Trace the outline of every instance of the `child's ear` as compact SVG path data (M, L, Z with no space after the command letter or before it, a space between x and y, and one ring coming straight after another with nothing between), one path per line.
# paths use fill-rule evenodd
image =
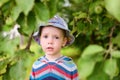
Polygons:
M62 47L64 47L66 45L67 41L67 37L65 37L63 41L63 43Z

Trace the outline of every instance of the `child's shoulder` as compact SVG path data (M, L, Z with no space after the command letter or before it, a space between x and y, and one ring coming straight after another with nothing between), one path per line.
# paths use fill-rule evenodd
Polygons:
M65 56L64 56L63 60L63 64L67 66L72 67L76 66L76 65L72 59L72 58Z
M72 58L65 56L63 58L64 61L72 61Z
M45 60L43 56L39 58L33 63L33 66L38 66L44 63L42 62Z

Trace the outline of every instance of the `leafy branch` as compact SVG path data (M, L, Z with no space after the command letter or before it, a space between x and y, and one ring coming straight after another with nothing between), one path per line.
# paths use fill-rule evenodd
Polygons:
M112 38L113 36L114 31L116 27L116 25L111 28L110 33L108 37L109 37L109 41L108 48L105 55L104 59L106 59L111 52L113 48Z

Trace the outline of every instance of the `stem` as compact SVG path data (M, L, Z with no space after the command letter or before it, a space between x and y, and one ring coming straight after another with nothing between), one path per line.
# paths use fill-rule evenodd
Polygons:
M29 38L28 44L27 45L25 49L25 50L29 50L31 45L32 37L34 32L32 32L31 36Z
M112 40L113 33L116 27L117 26L113 26L111 29L109 36L109 45L108 43L109 46L107 52L106 50L106 54L104 58L105 60L109 54L110 53L111 53L113 47Z

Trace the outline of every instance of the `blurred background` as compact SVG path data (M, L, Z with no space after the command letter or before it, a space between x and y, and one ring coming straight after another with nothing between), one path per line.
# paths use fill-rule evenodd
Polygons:
M44 54L41 49L41 47L37 44L35 42L32 38L33 33L38 29L38 25L45 23L45 22L56 14L57 14L64 18L66 22L67 22L72 34L75 36L75 42L71 46L63 48L64 49L60 52L64 55L68 56L72 58L76 64L78 68L80 79L81 80L120 80L120 0L0 0L0 80L29 80L29 77L32 65L35 60Z

